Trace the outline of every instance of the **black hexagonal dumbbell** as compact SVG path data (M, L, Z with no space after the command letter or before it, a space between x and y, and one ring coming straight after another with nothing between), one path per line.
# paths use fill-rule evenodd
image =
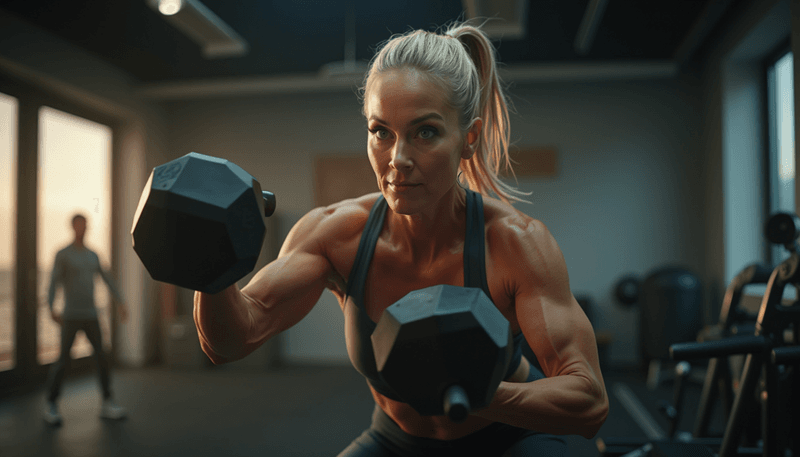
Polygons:
M446 415L456 422L463 421L469 412L487 406L491 401L508 368L513 350L512 336L509 323L481 289L440 285L413 291L387 308L382 315L371 337L378 371L386 384L421 415Z
M238 166L226 160L193 152L153 169L142 193L131 230L134 249L153 279L208 293L217 293L234 283L252 271L259 257L266 232L264 217L273 214L275 207L274 194L262 190L258 181Z

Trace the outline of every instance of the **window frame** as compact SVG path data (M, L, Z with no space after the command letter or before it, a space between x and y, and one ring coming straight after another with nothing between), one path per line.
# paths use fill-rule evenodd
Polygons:
M775 103L774 68L778 61L793 51L788 37L770 53L763 61L763 79L766 92L765 102L766 106L764 110L766 118L764 123L765 133L764 137L767 141L764 164L764 177L767 184L766 201L764 206L766 210L764 217L764 224L772 214L777 211L778 183L778 145L775 134ZM781 256L777 255L785 248L773 245L765 239L768 266L775 267L781 260ZM795 200L795 206L799 203Z
M77 97L64 96L57 91L4 72L0 72L0 92L13 97L18 100L17 123L17 138L15 156L16 187L13 194L16 237L13 262L12 303L14 307L14 368L0 372L0 393L34 391L45 381L51 364L40 365L38 361L37 294L37 280L27 278L23 272L36 268L38 203L38 175L36 171L39 164L39 112L42 107L49 107L105 125L111 129L112 139L111 164L112 184L120 173L115 160L118 156L121 119L104 113L80 102ZM111 263L109 267L113 276L118 276L113 259L118 253L118 215L111 213ZM90 372L95 367L90 355L71 361L70 372L74 374ZM116 357L117 344L116 325L116 309L112 301L111 320L111 349L108 355L109 363L113 363ZM113 184L110 192L112 203L118 199ZM36 226L25 235L21 227Z

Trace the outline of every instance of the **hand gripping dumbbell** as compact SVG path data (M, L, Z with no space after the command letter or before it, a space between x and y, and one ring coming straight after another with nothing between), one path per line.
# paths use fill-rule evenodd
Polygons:
M481 289L439 285L411 292L387 308L383 313L371 337L378 371L384 382L421 415L446 415L455 422L462 422L470 412L487 406L491 401L508 368L513 350L513 342L509 323Z
M274 212L276 203L274 194L262 190L258 181L238 166L226 160L193 152L153 169L143 191L134 217L132 229L133 248L153 279L206 293L218 293L252 271L260 255L266 232L265 218Z

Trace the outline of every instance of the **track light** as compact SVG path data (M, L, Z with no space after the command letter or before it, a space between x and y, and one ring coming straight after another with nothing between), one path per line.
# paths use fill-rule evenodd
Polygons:
M158 3L158 9L163 15L168 16L174 15L180 11L183 5L182 0L160 0Z
M248 52L248 43L212 11L198 0L145 0L152 9L161 13L164 19L201 46L203 54L206 58L240 57Z

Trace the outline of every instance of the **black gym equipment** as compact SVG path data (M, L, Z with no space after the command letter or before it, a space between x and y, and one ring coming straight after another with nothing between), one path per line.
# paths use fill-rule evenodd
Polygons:
M628 274L621 277L617 282L614 288L614 295L619 303L625 306L631 306L638 303L641 289L641 279L636 275L632 274Z
M727 287L717 325L704 328L697 337L699 341L717 340L748 330L754 332L754 325L748 325L756 320L757 316L752 316L740 307L744 289L750 285L767 283L772 270L760 264L752 264L742 270ZM713 411L718 399L722 405L724 418L729 416L734 396L732 374L726 358L719 357L710 359L706 373L695 422L695 428L692 434L692 439L696 444L719 444L722 438L710 436L709 426ZM691 365L684 361L676 364L672 402L660 405L660 412L667 418L669 425L666 438L672 440L677 438L677 427L682 414L686 378L691 374ZM603 437L596 440L597 447L602 457L615 457L624 455L648 444L648 438L618 437Z
M757 316L749 313L739 306L746 286L757 284L767 284L772 270L761 264L751 264L742 270L732 281L726 290L718 324L712 327L705 328L698 337L699 342L719 340L736 335L752 334ZM729 417L734 397L731 368L726 357L713 357L709 360L692 437L697 438L709 436L709 426L713 408L717 403L717 396L721 401L724 417Z
M797 330L800 326L800 306L796 302L789 306L783 305L783 293L787 285L800 286L800 261L796 241L800 232L800 218L794 215L776 214L767 223L765 233L770 242L784 245L791 253L790 257L775 268L770 277L762 302L755 327L755 339L748 342L740 341L743 350L739 353L746 354L743 372L719 452L719 457L731 457L736 455L753 392L757 392L761 408L763 457L784 457L786 449L792 449L793 455L800 455L800 440L793 438L794 443L790 444L791 432L796 432L796 428L791 428L791 424L798 425L796 420L797 412L786 409L788 395L797 395L791 381L797 382L795 367L771 363L773 359L782 358L769 356L786 344L795 346L799 343ZM725 340L699 344L708 346L708 356L715 357L715 349L725 347ZM671 348L673 357L678 358L695 349L690 346L682 347ZM793 330L792 341L785 341L786 330ZM761 386L756 385L761 377Z
M488 405L508 368L513 350L513 345L510 324L481 289L443 285L438 285L411 292L387 308L383 313L371 337L378 371L384 382L421 415L446 415L455 422L462 422L470 411L479 409Z
M670 344L691 341L695 341L702 326L703 287L699 277L689 269L679 266L663 266L650 271L641 284L639 295L639 349L642 366L648 373L648 386L652 391L665 379L662 375L662 365L669 360L668 348Z
M226 160L193 152L154 168L145 186L135 214L131 231L134 250L153 279L186 288L212 294L220 292L252 271L260 255L266 232L264 217L272 215L275 209L275 196L271 192L263 191L258 181L240 167Z
M792 432L797 430L800 402L797 387L800 358L798 331L800 327L800 306L797 301L788 306L782 301L785 285L793 285L796 289L800 284L800 261L796 241L800 232L800 219L793 215L779 214L770 218L766 226L765 233L770 242L784 245L791 253L790 257L771 272L752 334L728 336L717 341L673 344L669 349L673 360L704 359L720 359L733 355L746 355L744 365L722 439L713 440L695 436L687 443L670 439L635 450L629 455L655 455L688 456L701 444L718 452L718 457L730 457L744 455L759 455L767 457L785 457L789 451L793 456L800 456L800 440ZM729 325L735 318L735 313L731 313L731 305L740 299L743 286L757 280L763 280L763 268L752 266L739 274L729 287L721 321L722 326ZM703 403L711 403L711 388L718 369L709 365L695 435L703 431L707 425ZM754 418L760 418L761 438L755 447L744 441L746 424ZM599 439L598 448L603 456L620 455L625 452L619 445L610 453L609 440ZM670 453L654 453L658 443L669 443Z

